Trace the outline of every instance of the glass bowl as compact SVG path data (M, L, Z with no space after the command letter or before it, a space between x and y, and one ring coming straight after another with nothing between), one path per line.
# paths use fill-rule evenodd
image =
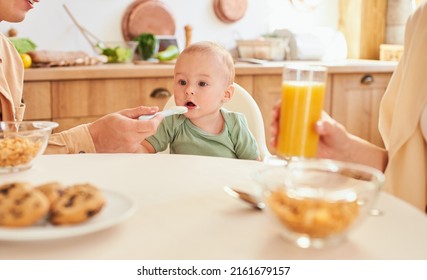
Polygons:
M45 151L48 141L49 136L54 128L58 126L58 124L54 122L42 121L28 121L16 122L12 121L8 122L0 122L0 173L8 173L22 171L30 168L34 160Z
M267 211L277 225L280 233L284 238L299 247L306 248L312 247L319 248L340 244L352 229L366 218L378 194L384 180L384 174L376 169L364 165L320 159L308 159L288 162L277 160L269 160L262 169L256 173L255 179L262 187L264 202L267 206Z
M137 48L138 42L132 41L118 41L114 42L105 42L101 45L97 45L100 50L100 54L107 56L108 60L108 63L128 63L132 61L134 57L136 48Z

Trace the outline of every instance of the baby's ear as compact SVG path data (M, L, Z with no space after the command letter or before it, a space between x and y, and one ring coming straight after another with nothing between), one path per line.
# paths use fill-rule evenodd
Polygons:
M233 84L230 84L224 92L223 101L223 103L225 103L229 102L232 98L234 94L235 90L235 88Z

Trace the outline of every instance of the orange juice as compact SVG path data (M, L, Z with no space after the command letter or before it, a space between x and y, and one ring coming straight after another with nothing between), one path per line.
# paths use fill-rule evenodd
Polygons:
M281 97L282 101L279 124L280 128L278 137L277 154L284 157L315 157L317 154L317 149L319 137L314 128L315 123L320 119L322 110L325 91L325 83L321 82L307 81L284 81L282 84L282 93Z

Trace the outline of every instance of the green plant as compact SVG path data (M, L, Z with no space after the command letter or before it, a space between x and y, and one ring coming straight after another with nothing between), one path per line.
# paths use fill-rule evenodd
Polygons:
M147 60L152 57L156 49L157 42L156 38L153 34L149 33L142 33L137 37L132 40L139 42L138 43L137 50L139 54L141 59L146 60Z
M27 52L35 50L37 46L33 41L27 38L21 38L13 37L9 39L15 47L17 51L21 54L27 53Z

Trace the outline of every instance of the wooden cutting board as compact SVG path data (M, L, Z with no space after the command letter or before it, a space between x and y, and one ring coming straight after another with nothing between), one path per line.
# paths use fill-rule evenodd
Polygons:
M233 23L241 19L245 14L247 9L248 1L246 0L214 0L213 7L214 5L214 11L216 15L222 22L229 23Z
M163 2L156 0L136 0L129 5L126 10L122 19L122 33L125 40L131 40L143 33L151 33L155 35L174 35L176 27L175 20L172 14Z

